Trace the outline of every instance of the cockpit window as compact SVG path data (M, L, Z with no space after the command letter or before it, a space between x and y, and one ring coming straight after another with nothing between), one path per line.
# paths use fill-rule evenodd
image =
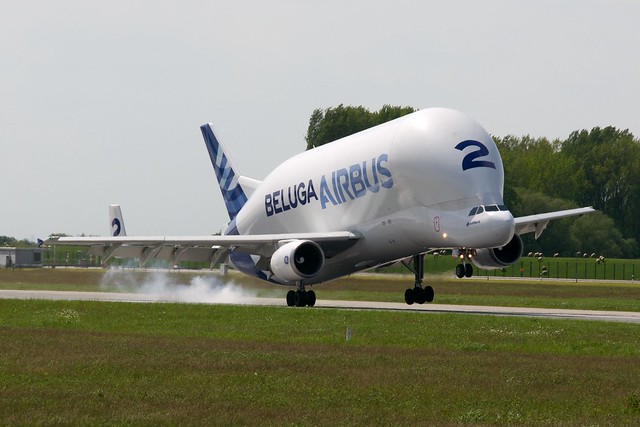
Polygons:
M473 207L470 211L468 215L468 216L472 216L486 212L508 211L508 208L504 205L488 205L484 206L480 205L482 206Z

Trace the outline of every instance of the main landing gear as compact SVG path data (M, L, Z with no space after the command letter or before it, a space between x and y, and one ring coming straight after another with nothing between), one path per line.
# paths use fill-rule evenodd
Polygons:
M408 288L405 292L405 301L408 305L412 305L414 302L418 304L423 304L426 302L432 302L434 298L434 289L429 285L423 288L422 286L422 282L424 275L424 256L420 254L413 256L411 266L405 263L408 268L414 272L415 276L415 283L414 288Z
M287 306L291 306L302 307L306 306L313 307L316 302L316 293L312 290L306 291L303 284L298 284L298 291L289 290L286 297Z
M473 267L470 262L472 257L475 255L475 251L472 249L461 248L458 252L459 257L462 262L456 266L455 273L458 278L468 277L469 278L473 276Z

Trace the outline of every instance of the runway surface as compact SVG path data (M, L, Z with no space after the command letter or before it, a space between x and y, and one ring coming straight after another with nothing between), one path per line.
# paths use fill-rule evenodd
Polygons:
M419 305L415 304L410 306L403 303L356 301L324 300L318 300L314 309L323 308L362 310L380 310L409 311L431 313L458 313L484 315L515 316L566 319L575 319L632 323L640 323L640 312L605 311L591 310L558 309L511 307L458 305L429 304ZM40 291L26 290L0 290L0 298L5 299L79 300L117 302L138 302L143 303L166 302L271 306L285 306L285 298L238 297L231 300L199 300L185 299L179 296L162 295L139 293L103 292Z

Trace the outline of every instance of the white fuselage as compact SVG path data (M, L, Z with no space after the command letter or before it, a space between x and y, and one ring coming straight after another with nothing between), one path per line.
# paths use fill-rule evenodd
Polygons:
M316 283L437 248L487 248L504 246L514 234L514 220L510 212L504 210L468 215L473 206L503 205L502 193L504 176L500 155L490 135L476 122L462 113L449 109L438 108L423 110L294 156L275 169L257 188L237 216L235 225L239 234L351 231L362 237L355 245L339 255L328 259L320 274L304 282L308 284Z

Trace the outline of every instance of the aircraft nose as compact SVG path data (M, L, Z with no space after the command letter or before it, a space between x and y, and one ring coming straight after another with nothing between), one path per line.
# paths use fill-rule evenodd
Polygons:
M476 212L470 216L466 216L464 228L460 234L460 245L463 246L477 248L493 248L505 246L512 238L515 231L515 221L511 212L496 205L482 206L483 212L478 213Z

